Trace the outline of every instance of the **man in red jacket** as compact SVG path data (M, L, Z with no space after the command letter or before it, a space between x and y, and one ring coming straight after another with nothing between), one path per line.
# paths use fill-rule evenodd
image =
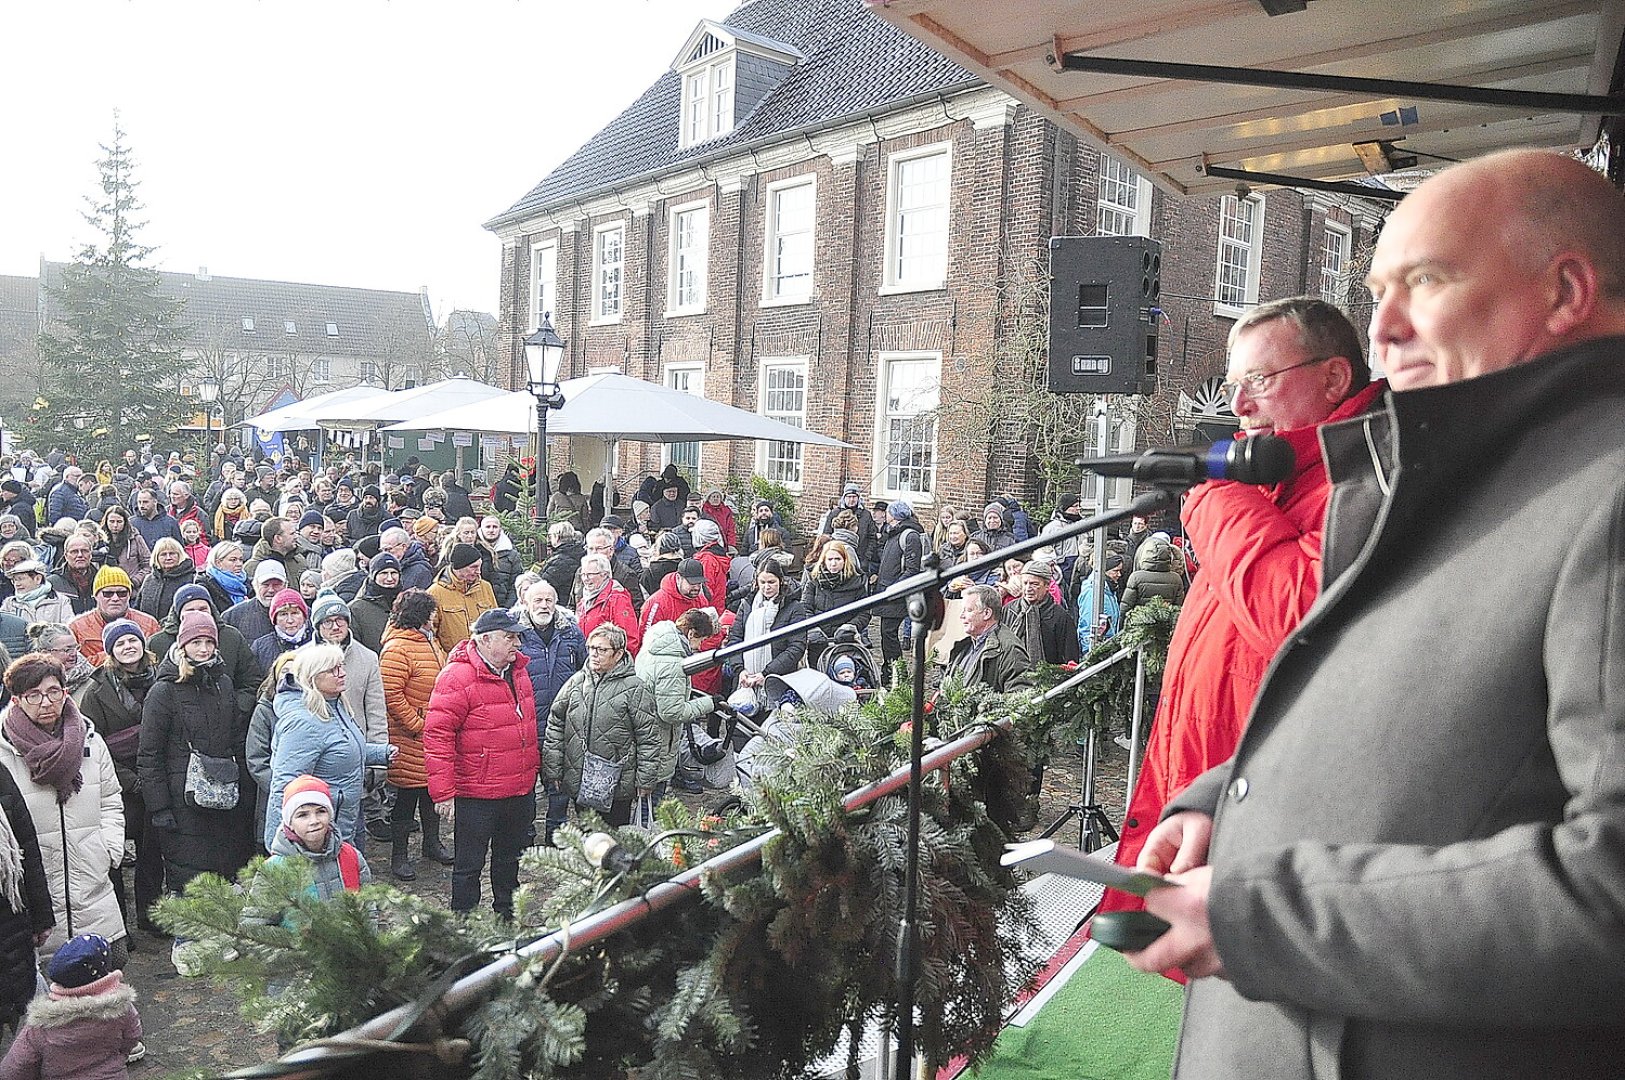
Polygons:
M478 905L486 852L490 849L493 910L511 920L520 854L534 842L535 790L540 764L536 711L530 679L518 648L522 627L506 609L485 610L474 623L471 637L457 644L433 687L422 735L430 796L438 811L455 798L455 850L451 889L451 910L469 912Z
M711 606L711 600L706 594L706 574L703 565L696 559L682 559L676 571L666 574L659 589L644 604L640 624L645 634L654 623L662 621L673 621L689 610Z
M1321 424L1362 414L1379 399L1385 384L1372 382L1357 331L1337 308L1318 299L1295 297L1259 305L1235 323L1230 333L1226 393L1245 437L1272 434L1290 442L1297 457L1293 476L1274 487L1215 480L1195 488L1187 497L1181 519L1201 564L1172 636L1159 705L1116 855L1119 865L1133 867L1148 833L1158 824L1164 805L1197 776L1233 756L1265 670L1280 645L1302 619L1318 594L1323 524L1330 488L1316 433ZM1143 908L1141 899L1108 889L1101 911Z

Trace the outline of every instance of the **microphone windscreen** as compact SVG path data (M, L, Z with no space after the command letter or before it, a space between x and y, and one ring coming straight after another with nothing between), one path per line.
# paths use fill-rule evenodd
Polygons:
M1232 443L1227 458L1225 478L1250 484L1271 485L1283 482L1291 476L1296 464L1295 454L1289 441L1273 436L1260 436L1238 440Z

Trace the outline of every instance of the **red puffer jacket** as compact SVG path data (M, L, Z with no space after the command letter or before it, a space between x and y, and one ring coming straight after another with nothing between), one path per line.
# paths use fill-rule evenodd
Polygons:
M540 764L537 721L532 689L523 654L517 658L511 670L512 683L488 669L471 638L457 644L436 681L428 706L422 737L431 800L438 802L454 797L496 799L520 796L534 790Z
M1221 481L1200 485L1188 497L1181 517L1201 563L1171 638L1160 701L1115 858L1120 865L1133 866L1168 801L1203 773L1234 755L1265 671L1282 642L1293 631L1318 596L1323 529L1330 487L1318 439L1318 424L1276 434L1290 442L1298 458L1293 477L1273 488ZM1378 381L1345 400L1325 423L1362 415L1379 399L1386 385ZM1108 889L1100 911L1140 909L1144 900Z

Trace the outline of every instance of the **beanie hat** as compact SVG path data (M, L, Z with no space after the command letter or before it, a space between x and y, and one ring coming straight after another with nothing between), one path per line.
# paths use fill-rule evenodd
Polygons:
M186 584L177 589L173 598L171 611L178 616L185 605L198 599L209 600L213 609L213 602L207 588L194 582Z
M680 539L674 532L668 531L660 535L657 545L657 551L662 554L676 553L682 550L682 544Z
M331 814L333 810L333 803L329 785L317 777L306 774L298 777L288 783L284 790L282 806L283 821L288 821L299 807L311 804L325 806Z
M353 546L359 557L365 558L370 561L379 555L381 548L381 534L370 534L356 541Z
M860 485L854 482L848 482L843 487L842 496L851 495L861 495L861 489Z
M840 683L850 685L856 681L857 673L855 661L849 656L842 656L835 659L831 666L829 674L831 678Z
M438 523L435 518L425 515L415 520L412 527L412 533L418 540L423 541L433 536L438 528Z
M355 482L347 477L339 479L335 486L335 490L350 490L353 494L355 487Z
M1104 563L1104 569L1108 571L1122 567L1124 564L1124 560L1122 556L1117 554L1108 554Z
M182 648L197 638L207 638L218 643L219 634L214 620L209 614L202 612L189 612L181 616L176 641L177 645Z
M279 610L290 605L296 606L302 613L308 616L309 610L307 603L297 590L285 587L275 595L269 609L269 614L273 620L276 616Z
M326 523L324 515L319 511L311 509L305 512L299 520L298 527L301 530L307 527L313 526L324 527Z
M353 549L341 548L327 554L322 560L321 568L324 578L338 578L352 573L356 568L356 554Z
M390 529L403 527L401 520L397 517L389 516L381 519L379 523L378 530L380 535Z
M377 484L368 484L362 490L362 497L370 496L376 499L381 497L381 491Z
M109 942L98 934L82 934L69 939L54 954L48 968L48 976L51 982L66 988L79 988L106 977L114 971Z
M399 560L390 553L380 553L370 560L367 569L369 578L375 578L379 572L387 569L399 572L401 568Z
M914 516L913 508L909 503L903 500L898 500L890 503L886 510L891 516L900 520L905 520Z
M722 537L719 525L711 519L702 517L690 530L694 540L698 545L721 544Z
M105 588L112 587L121 587L127 589L132 589L131 579L121 567L112 564L102 566L97 572L93 581L92 592L98 592Z
M102 642L104 649L108 654L112 653L114 645L124 636L135 636L144 646L146 642L146 636L139 626L131 620L120 618L106 625L102 634Z
M475 546L469 544L459 543L453 547L450 554L449 563L452 569L457 570L465 568L481 561L479 552Z
M285 569L279 561L271 559L264 559L256 565L253 577L253 583L257 586L271 580L287 581L287 574Z
M338 594L328 589L323 589L317 595L311 606L311 622L319 627L326 619L337 616L350 620L352 616L349 606Z

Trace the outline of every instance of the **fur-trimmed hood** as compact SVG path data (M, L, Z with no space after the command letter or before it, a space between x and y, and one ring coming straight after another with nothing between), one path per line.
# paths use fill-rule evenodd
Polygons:
M122 983L107 992L83 997L63 997L45 996L37 997L28 1005L25 1023L42 1028L55 1028L86 1020L116 1020L122 1018L134 1004L137 996L134 987Z

